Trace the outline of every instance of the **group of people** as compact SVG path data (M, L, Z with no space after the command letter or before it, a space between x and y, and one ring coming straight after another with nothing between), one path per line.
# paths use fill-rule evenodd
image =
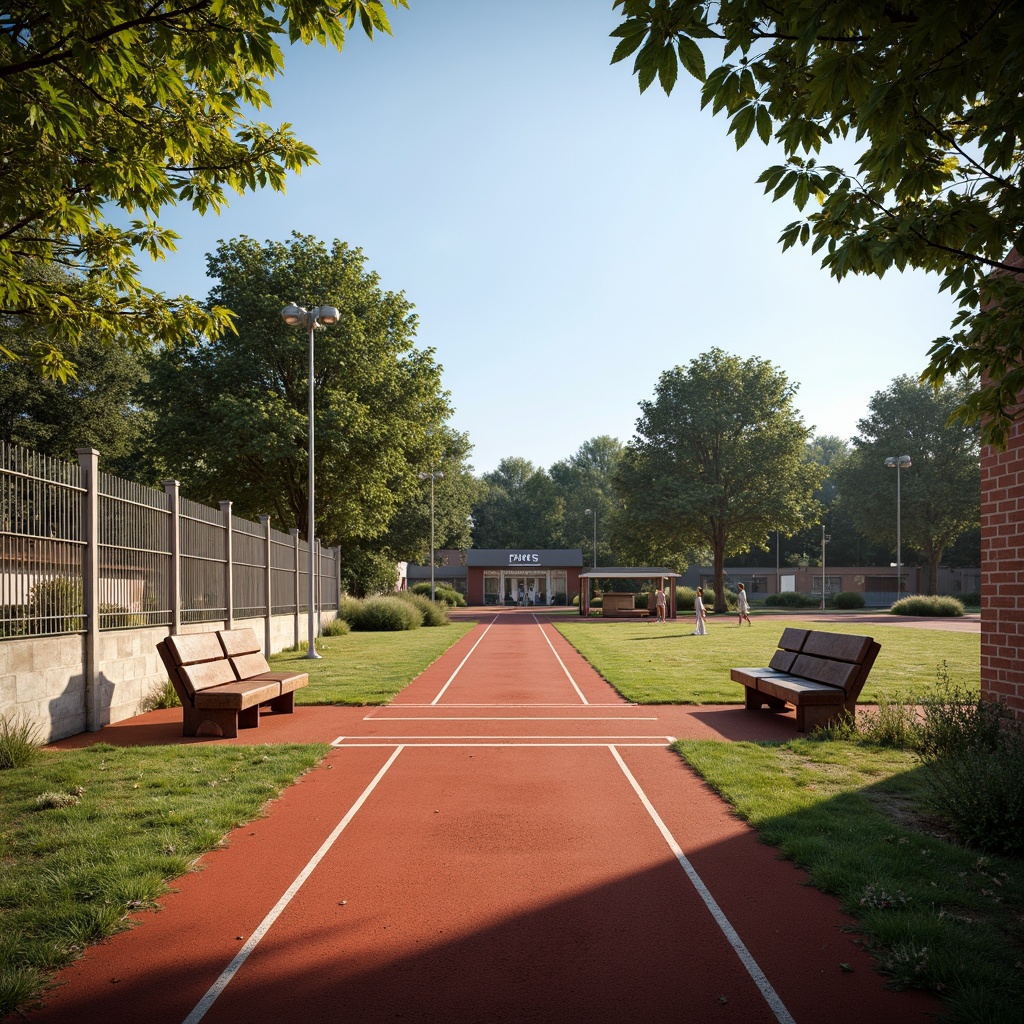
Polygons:
M693 635L707 635L706 620L707 616L703 600L703 587L697 587L694 604L696 620L696 628ZM748 625L753 625L749 613L749 604L744 584L740 583L738 587L737 603L738 619L738 625L741 626L745 620ZM658 622L665 622L666 610L666 596L663 586L659 586L655 596L655 604Z

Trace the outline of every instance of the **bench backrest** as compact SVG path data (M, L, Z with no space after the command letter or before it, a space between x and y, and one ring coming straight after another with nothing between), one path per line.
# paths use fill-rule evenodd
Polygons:
M220 631L216 634L224 654L228 659L238 680L245 679L270 671L270 667L263 654L261 645L252 628L246 627Z
M196 692L236 680L235 673L216 635L212 633L170 635L164 642L177 670L178 676L192 697Z
M842 688L848 700L856 700L880 650L880 645L870 637L866 636L787 628L770 663L773 669L813 681Z

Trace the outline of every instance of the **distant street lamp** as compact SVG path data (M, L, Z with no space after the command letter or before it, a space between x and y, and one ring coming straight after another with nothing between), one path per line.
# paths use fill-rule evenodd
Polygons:
M443 479L444 473L439 471L428 473L420 472L418 475L420 480L425 480L429 478L431 482L431 527L430 550L431 592L431 602L435 601L435 591L434 568L435 557L434 550L434 483L435 479Z
M897 590L897 600L899 600L902 588L901 583L901 511L900 506L901 502L900 469L909 468L912 464L910 455L902 455L898 457L886 457L885 462L886 467L896 469L897 473L897 572L896 576Z
M585 514L593 517L593 568L597 569L597 513L596 509L585 508Z
M822 587L821 608L824 612L826 605L826 570L825 547L827 543L831 540L830 534L826 534L824 524L822 524L821 558L822 570Z
M315 329L338 323L339 311L333 306L318 306L309 310L291 303L281 311L281 317L288 326L306 327L309 333L308 358L309 363L308 418L308 514L307 541L309 549L309 606L307 659L321 658L314 647L317 634L316 597L316 564L314 536L315 527L314 470L314 335Z

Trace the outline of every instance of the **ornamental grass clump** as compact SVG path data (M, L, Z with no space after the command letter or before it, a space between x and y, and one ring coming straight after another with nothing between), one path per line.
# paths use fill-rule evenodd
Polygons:
M399 631L419 628L422 624L422 615L411 603L397 596L370 597L359 603L359 607L350 615L349 620L352 629L358 631Z
M36 757L40 743L38 727L22 718L0 719L0 770L14 769L31 764Z
M448 625L447 603L439 602L433 602L426 596L417 592L405 592L398 595L400 599L406 602L414 608L421 617L421 625L428 627Z
M893 603L890 609L891 613L899 615L918 616L957 617L964 615L964 605L955 597L934 595L928 596L920 595L903 598Z

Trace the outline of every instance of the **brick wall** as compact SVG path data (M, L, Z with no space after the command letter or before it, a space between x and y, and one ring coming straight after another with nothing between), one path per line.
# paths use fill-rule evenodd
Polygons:
M981 506L982 560L981 571L982 617L981 632L981 682L983 695L990 699L1003 698L1019 718L1024 718L1024 423L1018 422L1010 434L1006 451L1000 452L988 446L982 447Z

